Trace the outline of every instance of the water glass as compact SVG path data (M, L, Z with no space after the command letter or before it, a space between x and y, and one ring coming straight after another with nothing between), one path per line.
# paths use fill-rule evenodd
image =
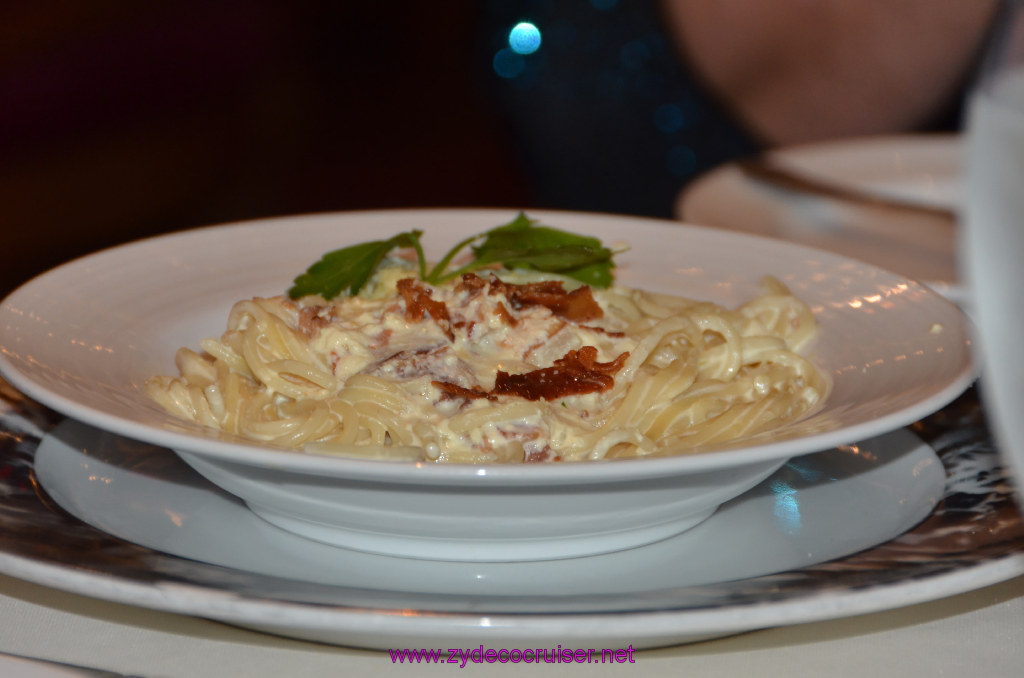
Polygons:
M1024 501L1024 1L1010 0L1002 3L980 72L969 97L967 121L966 196L961 229L961 269L970 289L971 313L978 327L978 346L984 372L979 384L999 450L1017 478L1018 497Z

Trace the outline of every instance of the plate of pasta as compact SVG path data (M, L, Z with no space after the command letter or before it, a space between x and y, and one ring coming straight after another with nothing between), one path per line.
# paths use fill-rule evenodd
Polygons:
M637 547L676 535L704 521L723 503L755 486L794 456L828 449L902 427L946 405L974 380L969 325L958 308L913 280L838 255L758 237L662 221L610 215L482 209L429 209L308 215L213 226L131 243L70 262L20 287L0 306L0 370L18 389L66 415L117 434L168 448L271 524L315 541L377 553L438 560L509 561L573 557Z

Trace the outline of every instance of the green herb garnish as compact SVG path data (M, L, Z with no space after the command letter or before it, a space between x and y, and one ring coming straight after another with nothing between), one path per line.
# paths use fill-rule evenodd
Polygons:
M389 239L364 243L329 252L296 279L288 294L291 298L317 294L329 300L344 292L356 295L371 277L386 255L394 249L411 247L416 251L420 279L427 283L436 285L470 272L498 264L510 269L518 268L561 274L597 288L609 287L613 280L612 250L604 247L599 239L571 233L546 226L538 226L536 221L521 213L510 222L456 244L429 272L420 241L422 231L416 230L401 233ZM453 270L449 270L453 259L468 246L472 246L473 260Z

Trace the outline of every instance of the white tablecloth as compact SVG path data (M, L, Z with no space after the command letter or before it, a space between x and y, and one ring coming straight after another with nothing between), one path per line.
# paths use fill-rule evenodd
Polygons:
M703 676L814 677L903 678L950 676L977 678L1024 676L1024 577L965 594L900 609L832 621L772 629L684 646L636 652L632 664L502 664L498 663L395 666L387 653L326 646L263 635L210 621L145 610L68 594L0 575L0 651L98 667L148 678L262 678L296 678L350 675L511 675L514 670L537 676L558 675Z

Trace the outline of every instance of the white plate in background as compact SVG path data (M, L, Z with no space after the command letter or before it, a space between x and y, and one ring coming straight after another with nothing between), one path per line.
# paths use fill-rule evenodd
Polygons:
M678 195L675 213L682 221L778 238L850 256L931 284L958 302L966 300L958 276L956 258L957 239L955 219L900 209L891 209L820 197L777 188L746 176L735 163L722 166L697 179ZM963 200L963 146L959 135L938 134L871 137L789 147L771 151L767 157L784 167L819 182L908 205L946 209L958 214Z
M953 134L920 134L910 135L871 137L795 146L769 153L770 157L784 167L813 179L881 198L913 205L959 211L964 201L963 186L964 149L960 136Z

